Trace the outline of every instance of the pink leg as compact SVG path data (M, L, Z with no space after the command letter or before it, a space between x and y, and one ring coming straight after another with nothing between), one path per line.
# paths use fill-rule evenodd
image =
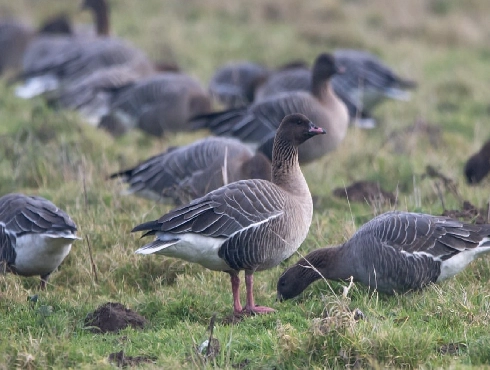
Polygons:
M240 295L239 291L240 281L238 274L234 273L230 273L231 282L234 305L234 314L240 314L242 310L242 307L240 301Z
M247 270L245 274L246 290L246 297L247 295L246 305L244 311L259 314L275 312L275 310L271 308L263 306L256 306L254 302L253 291L253 273L247 273Z

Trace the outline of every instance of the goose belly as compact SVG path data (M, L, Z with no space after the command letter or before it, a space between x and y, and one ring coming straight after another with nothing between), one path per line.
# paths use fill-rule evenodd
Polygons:
M230 266L221 258L218 256L218 252L225 239L223 238L215 238L203 236L191 233L187 233L178 235L178 242L171 244L167 247L161 249L157 254L161 254L170 257L182 259L193 263L197 263L211 270L222 271L226 271L230 270ZM168 239L170 235L163 233L157 233L157 239L164 241ZM171 236L176 237L176 235Z
M455 275L461 271L470 263L476 258L480 255L490 252L490 247L475 247L477 248L469 249L465 250L446 260L441 262L441 272L437 280L439 282L451 277Z
M36 275L43 275L48 274L55 270L61 263L70 251L73 240L77 239L73 234L69 234L63 237L55 234L28 234L17 238L15 250L16 252L15 264L14 266L17 273L27 276Z

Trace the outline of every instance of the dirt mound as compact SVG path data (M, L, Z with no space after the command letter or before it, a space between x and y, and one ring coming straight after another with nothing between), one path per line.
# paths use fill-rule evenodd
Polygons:
M333 195L339 197L344 198L348 198L352 202L359 202L380 203L387 203L393 205L396 201L396 196L392 192L388 192L384 190L380 187L379 183L368 181L359 181L350 185L346 188L337 188L333 190Z
M488 223L488 216L489 212L487 208L487 210L479 209L473 205L468 201L465 200L463 203L463 208L460 210L446 210L441 214L444 216L459 219L463 221L478 224L484 224Z
M129 326L136 328L143 328L147 321L144 317L126 307L120 303L114 302L109 302L97 308L94 312L88 314L85 320L85 326L90 328L91 332L98 333L116 332Z
M114 363L119 367L126 367L131 366L131 367L140 365L142 363L152 363L156 361L156 357L138 356L125 356L122 350L119 352L111 353L108 358L109 362Z

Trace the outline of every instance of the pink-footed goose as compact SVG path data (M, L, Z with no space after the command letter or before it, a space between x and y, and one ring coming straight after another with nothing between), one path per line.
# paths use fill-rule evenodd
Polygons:
M132 194L160 202L172 201L178 204L186 203L196 198L204 196L209 192L229 183L246 179L260 179L271 180L271 165L269 160L260 153L254 154L248 146L233 138L213 137L208 137L185 146L170 149L165 152L152 157L130 169L110 175L110 178L120 178L130 186L125 194Z
M253 143L267 156L271 159L273 138L279 122L285 115L293 113L301 113L307 116L314 122L325 129L327 134L309 141L299 148L299 157L300 163L308 163L321 157L336 148L345 137L348 129L349 117L345 105L335 94L330 85L330 80L338 71L334 58L328 54L321 54L316 60L313 69L311 91L293 91L275 95L253 104L246 108L241 108L198 116L193 119L196 128L208 128L216 135L236 137L245 142Z
M343 68L344 73L333 76L331 81L333 89L338 97L344 102L348 109L351 121L360 127L371 128L376 125L376 121L371 115L372 110L385 99L408 100L410 96L408 90L416 87L416 82L399 77L395 72L374 55L365 51L350 49L338 49L333 52L337 64ZM311 84L311 71L307 68L302 67L291 69L284 69L270 75L268 79L258 88L255 95L257 101L281 92L301 90L309 91Z
M294 265L285 271L279 279L277 285L278 299L288 299L297 296L315 281L322 278L337 280L353 279L373 289L387 294L400 293L421 289L431 283L437 283L453 276L463 270L469 263L482 254L490 252L490 225L478 225L468 224L446 217L404 212L388 212L377 217L365 224L345 243L339 246L323 248L311 252Z
M81 36L45 38L29 45L23 57L23 71L19 77L24 80L24 84L16 88L16 95L23 98L28 98L50 92L56 92L52 99L63 96L63 88L79 83L90 77L92 73L105 69L109 71L114 68L123 68L126 73L129 68L133 70L131 78L125 77L120 80L115 79L115 84L107 86L109 88L118 87L122 84L126 84L133 81L141 76L145 76L154 72L153 66L143 52L123 40L109 36L109 9L106 0L84 0L83 7L92 11L97 27L97 37L85 37ZM72 108L69 100L65 98L65 107Z
M49 276L62 262L70 251L72 242L79 239L76 235L77 227L70 217L51 202L41 197L35 196L28 196L18 193L11 193L0 198L0 260L7 271L23 276L41 275L41 289L45 288Z
M117 136L122 134L133 128L138 128L153 136L162 136L167 132L186 131L191 130L190 117L211 111L211 101L209 95L198 80L183 73L167 72L151 76L143 79L115 94L109 107L109 112L101 118L99 126Z
M144 254L161 254L182 259L200 264L208 269L227 272L230 276L232 289L235 315L242 313L239 290L240 281L238 273L245 269L246 295L246 305L242 311L252 313L269 313L274 309L255 305L253 293L253 272L272 268L295 252L306 237L311 223L313 209L312 198L298 162L298 146L307 140L319 134L325 134L324 130L313 125L308 118L300 114L291 114L283 119L275 136L272 165L272 181L254 179L250 180L243 180L229 184L170 212L157 220L144 223L135 227L132 231L146 231L145 235L155 235L155 240L139 249L135 253Z

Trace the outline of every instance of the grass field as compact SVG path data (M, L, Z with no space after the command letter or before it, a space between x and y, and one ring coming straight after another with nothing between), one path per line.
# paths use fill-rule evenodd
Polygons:
M136 131L116 140L80 121L75 113L52 111L40 100L22 101L15 98L11 89L0 81L0 194L16 191L44 196L66 210L78 225L80 240L52 279L46 292L37 291L38 279L8 275L0 277L0 368L112 368L108 355L122 350L126 356L147 356L153 362L141 364L149 368L207 368L262 369L371 367L418 368L478 368L490 365L490 258L481 258L455 278L417 293L388 297L357 285L344 297L341 290L349 283L317 281L298 299L281 303L275 301L276 280L284 269L310 250L346 241L360 225L381 212L394 209L440 214L446 209L461 209L464 199L485 210L489 200L490 179L475 187L466 186L462 172L464 162L490 135L490 49L488 43L490 35L490 3L483 0L343 0L252 0L246 1L193 0L113 0L111 17L114 35L131 40L154 59L174 62L206 83L217 66L231 59L249 59L273 66L301 58L311 62L318 53L340 47L366 48L376 53L402 75L416 79L420 84L410 103L386 102L375 113L381 125L370 132L352 128L339 150L303 169L316 203L311 232L297 254L278 267L255 275L257 303L275 307L276 314L246 318L234 326L223 321L233 311L228 275L160 256L142 256L132 254L143 242L128 232L138 223L159 217L170 207L120 195L121 184L106 181L106 175L164 150L167 146L192 142L206 133L177 134L157 141ZM105 302L119 302L145 316L148 322L144 330L125 329L116 334L95 334L83 327L86 315ZM77 1L0 0L0 13L13 15L35 24L57 11L68 11L78 23L91 23L89 15L77 13ZM354 203L332 195L332 190L366 178L397 194L398 202ZM206 360L195 350L209 335L207 328L213 314L217 315L213 336L220 342L220 351ZM458 191L452 191L440 178L425 175L428 164L453 181ZM93 256L96 272L91 265L90 250ZM356 308L365 315L359 321ZM37 293L37 301L28 298Z

